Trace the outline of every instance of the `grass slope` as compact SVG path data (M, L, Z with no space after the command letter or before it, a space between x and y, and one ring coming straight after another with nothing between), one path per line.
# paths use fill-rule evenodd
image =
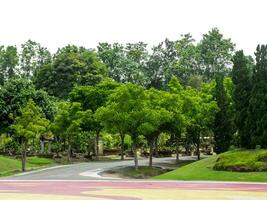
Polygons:
M16 159L10 158L11 157L0 156L0 176L6 176L11 175L15 173L17 173L21 171L21 161ZM53 161L49 159L34 157L30 157L29 159L28 157L26 168L27 166L27 170L31 170L34 169L39 168L42 166L47 166L54 163L53 162Z
M217 155L193 163L180 168L170 172L154 177L152 178L154 179L169 180L206 180L227 181L242 181L263 182L267 182L267 172L238 172L220 171L216 171L212 169L215 163L218 158L218 156Z

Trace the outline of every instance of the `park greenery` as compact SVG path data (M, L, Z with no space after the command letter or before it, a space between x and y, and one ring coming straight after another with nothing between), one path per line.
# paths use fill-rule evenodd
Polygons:
M267 166L263 159L266 158L267 150L244 150L246 151L238 150L232 150L219 155L215 155L210 157L187 165L167 173L157 176L153 177L153 179L168 180L206 180L227 181L260 182L266 182L267 178L267 174L266 170Z
M200 41L195 41L190 34L181 35L177 40L172 41L167 39L150 49L147 44L142 42L122 44L118 43L99 43L96 49L90 49L69 45L58 49L57 53L52 53L39 43L29 40L19 47L13 46L0 46L0 152L5 155L21 155L22 165L22 171L26 170L27 155L52 156L60 157L65 155L68 161L77 154L81 154L90 159L99 159L99 144L101 139L105 149L120 149L121 160L126 154L134 157L135 168L138 169L138 154L149 155L149 166L153 166L153 156L159 156L167 152L176 153L176 159L179 160L179 154L196 154L199 160L202 153L211 153L213 148L216 154L222 153L234 148L253 149L267 148L267 45L258 45L254 56L245 55L242 50L236 51L234 43L229 39L224 37L217 28L214 28L204 35Z

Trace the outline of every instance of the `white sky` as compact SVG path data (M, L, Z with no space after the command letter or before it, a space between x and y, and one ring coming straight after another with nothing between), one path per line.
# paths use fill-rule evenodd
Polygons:
M59 47L69 44L81 45L90 48L95 48L98 42L134 42L143 41L153 46L167 37L170 39L178 39L181 34L190 32L195 39L199 40L201 36L213 27L218 27L226 37L231 37L232 41L236 43L238 49L244 49L246 53L253 54L258 43L267 44L267 0L0 0L0 45L19 45L29 39L36 41L47 47L53 52Z

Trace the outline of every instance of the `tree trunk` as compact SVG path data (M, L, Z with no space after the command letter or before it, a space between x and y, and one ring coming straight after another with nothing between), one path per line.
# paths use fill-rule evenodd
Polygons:
M159 157L158 150L158 141L159 135L157 135L154 142L155 144L155 150L154 148L155 153L155 157L158 158Z
M26 170L26 141L23 140L22 143L21 155L22 165L22 171L25 172Z
M69 144L68 147L67 161L69 163L71 160L71 144Z
M48 144L48 153L51 154L51 141L49 141Z
M124 134L120 134L121 140L121 160L124 160L124 139L125 135Z
M40 140L40 153L43 154L44 154L44 141L42 140Z
M179 141L177 137L176 139L176 162L180 161L179 160Z
M149 156L149 167L152 167L153 161L153 153L154 149L155 139L153 139L155 138L151 139L149 143L150 147Z
M138 160L137 151L136 142L134 142L133 145L134 156L135 170L138 170Z
M200 159L200 142L198 142L197 145L197 157L199 161Z
M99 140L100 134L98 131L96 134L96 160L99 160Z

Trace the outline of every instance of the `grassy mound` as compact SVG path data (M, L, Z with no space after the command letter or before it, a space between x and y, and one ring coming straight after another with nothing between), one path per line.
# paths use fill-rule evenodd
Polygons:
M171 180L205 180L228 181L246 181L263 182L267 182L267 172L239 172L221 171L217 171L213 169L213 168L216 163L216 162L221 155L217 156L217 155L193 163L177 169L173 171L154 177L152 178L154 179ZM262 155L263 150L259 150L257 154ZM242 157L238 157L239 160ZM227 152L226 154L227 154L231 152ZM246 158L245 155L244 158ZM220 163L220 158L219 161Z
M0 156L0 176L6 176L11 175L15 173L21 172L21 160L10 158L11 157ZM54 163L53 162L53 161L49 159L34 157L29 157L27 160L27 162L26 166L27 170L31 170L34 169L39 168L42 166L47 166Z
M246 172L253 171L267 171L267 150L242 150L244 151L238 150L234 151L231 151L221 154L216 161L214 168L215 170L234 171L238 171L243 172L248 171Z

